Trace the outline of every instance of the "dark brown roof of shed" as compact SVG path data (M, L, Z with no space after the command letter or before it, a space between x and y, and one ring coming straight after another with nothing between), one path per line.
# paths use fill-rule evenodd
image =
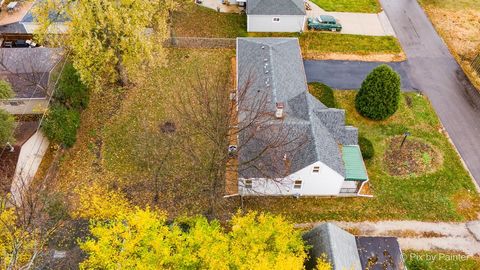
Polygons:
M37 130L39 125L39 121L31 121L27 122L18 122L15 131L14 136L15 140L14 147L14 151L11 153L7 146L4 150L4 148L0 148L0 195L8 193L10 191L12 178L13 178L21 149L23 145Z

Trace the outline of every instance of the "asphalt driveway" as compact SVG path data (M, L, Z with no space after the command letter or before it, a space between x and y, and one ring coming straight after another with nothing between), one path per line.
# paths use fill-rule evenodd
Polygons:
M308 82L322 82L336 89L344 89L348 90L360 88L361 84L367 75L376 67L386 63L379 62L344 61L327 60L325 61L305 60L304 62L305 70ZM407 74L409 68L407 62L392 62L387 64L400 74L401 78L402 88L406 91L416 90L416 88Z

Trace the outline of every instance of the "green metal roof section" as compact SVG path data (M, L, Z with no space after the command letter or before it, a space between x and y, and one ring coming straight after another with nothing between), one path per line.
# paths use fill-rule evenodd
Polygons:
M343 155L342 155L345 166L345 180L351 180L364 181L368 180L368 175L365 167L360 149L358 145L344 145L342 148Z

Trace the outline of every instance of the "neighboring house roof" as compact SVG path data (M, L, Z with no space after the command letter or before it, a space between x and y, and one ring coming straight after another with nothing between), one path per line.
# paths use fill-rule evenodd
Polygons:
M360 149L358 145L344 145L342 148L342 155L344 162L346 171L345 180L359 180L364 181L368 180L367 172L365 167Z
M363 269L376 270L406 270L401 250L398 242L395 237L356 237L357 241L357 247Z
M248 0L247 3L247 12L246 10L247 15L306 15L304 0Z
M16 33L27 33L27 31L23 24L16 22L18 23L13 23L0 26L0 33L5 33L9 34Z
M358 132L356 128L344 126L345 114L344 110L328 108L309 93L298 40L294 38L237 38L238 98L239 114L238 118L240 134L238 151L239 163L239 178L276 178L283 177L302 169L318 161L322 162L341 175L345 177L345 169L338 144L357 144ZM275 118L276 103L284 103L284 119ZM261 114L260 120L251 120Z
M0 78L9 82L12 86L16 98L40 98L48 96L47 90L50 73L60 60L61 58L61 50L48 48L4 48L0 50Z
M358 253L356 240L354 236L331 223L324 223L314 228L303 236L308 245L312 247L310 250L310 258L307 264L307 269L314 269L316 263L316 259L325 254L332 265L334 270L342 270L346 269L351 270L362 270L360 258Z
M0 148L0 196L5 194L9 192L11 187L11 180L14 175L20 152L23 145L36 132L39 126L39 121L31 121L27 122L17 122L16 125L14 134L15 142L11 144L14 146L14 151L11 153L7 146Z

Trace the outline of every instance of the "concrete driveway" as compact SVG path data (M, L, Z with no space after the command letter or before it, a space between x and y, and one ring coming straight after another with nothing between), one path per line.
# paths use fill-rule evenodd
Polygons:
M375 36L395 36L395 33L387 17L384 12L378 13L379 14L371 13L360 13L338 12L328 12L322 9L311 1L307 1L312 10L307 10L307 17L316 17L320 15L331 15L335 17L342 25L342 29L341 33L348 34L353 34Z
M322 82L336 89L352 90L360 88L361 84L368 74L376 67L382 64L387 64L397 71L401 77L402 89L405 91L410 91L415 90L415 86L408 76L408 72L409 67L407 62L394 62L390 63L376 62L346 61L327 60L323 61L305 60L304 62L305 70L308 82Z
M408 59L409 68L409 76L417 87L427 95L460 154L476 181L480 184L480 95L471 84L443 41L436 32L423 10L415 0L379 0L389 18Z

